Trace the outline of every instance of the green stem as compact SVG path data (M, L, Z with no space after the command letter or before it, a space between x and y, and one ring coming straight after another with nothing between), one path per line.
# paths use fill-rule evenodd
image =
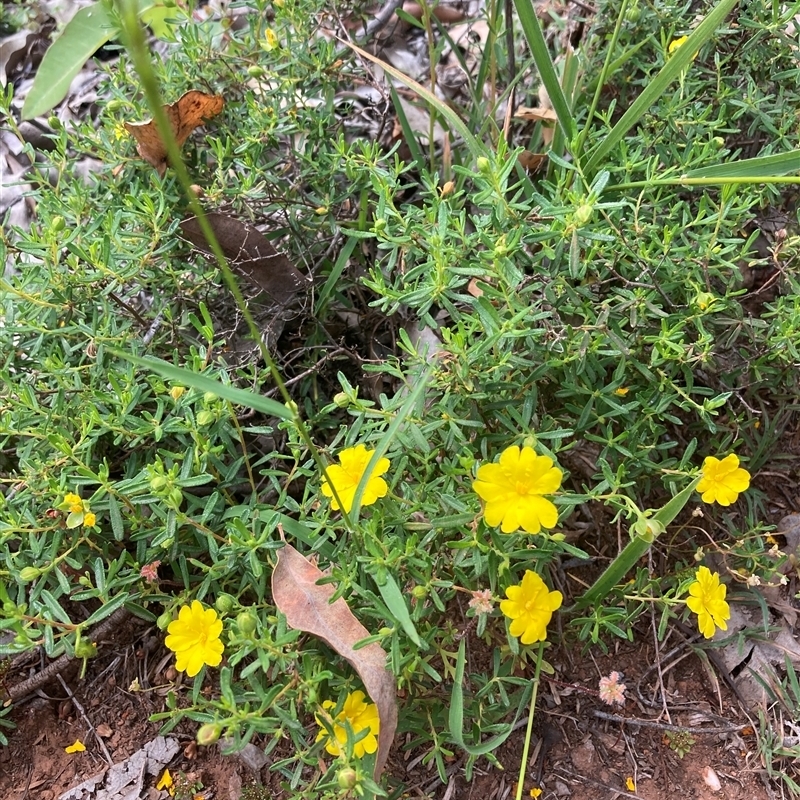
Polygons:
M168 153L170 165L174 170L186 197L189 207L198 219L198 223L217 261L223 277L245 319L252 338L256 344L286 405L292 411L292 420L302 440L308 449L322 475L327 477L326 466L312 440L310 434L289 394L281 375L266 346L218 241L201 205L191 187L191 181L172 128L163 105L157 79L145 38L143 25L139 19L138 0L116 0L119 11L122 38L141 83L148 104ZM342 508L341 513L348 529L353 530L353 525L347 512ZM329 481L335 498L341 507L341 502L333 483Z
M692 483L670 500L650 518L639 520L646 523L646 529L636 535L607 568L597 580L574 604L574 609L580 609L604 599L609 593L647 552L653 543L685 506L694 492L700 480L699 475Z
M533 679L533 687L529 710L529 714L525 737L519 777L515 800L521 800L524 784L531 739L533 722L540 678L541 666L543 660L544 642L539 643L535 673Z

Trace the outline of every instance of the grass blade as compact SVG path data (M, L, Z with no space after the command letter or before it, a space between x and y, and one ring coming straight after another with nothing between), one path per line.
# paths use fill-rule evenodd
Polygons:
M287 420L293 419L292 414L286 406L249 390L239 388L225 384L218 380L152 357L141 357L128 353L109 348L108 351L119 358L125 359L159 374L166 378L205 392L209 392L236 405L247 407L266 414Z
M685 178L750 178L782 176L794 172L800 172L800 150L793 150L788 152L758 157L695 169L685 173Z
M683 44L677 49L657 75L645 88L620 119L601 143L592 153L584 169L587 174L591 174L602 166L606 157L625 135L639 120L660 95L687 69L698 51L711 37L738 0L722 0L719 4L708 14Z
M515 5L523 30L541 79L547 91L561 127L568 142L573 142L577 131L576 124L566 97L564 93L545 41L541 26L532 4L531 0L513 0Z
M65 27L62 33L47 50L39 67L31 89L25 100L22 110L22 119L27 120L46 113L64 99L72 81L84 65L101 46L117 35L118 30L100 2L79 10Z

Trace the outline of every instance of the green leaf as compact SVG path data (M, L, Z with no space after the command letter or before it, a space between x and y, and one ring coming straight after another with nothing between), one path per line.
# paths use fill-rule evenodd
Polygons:
M548 49L540 23L531 0L513 0L522 28L541 79L550 99L562 130L567 140L571 141L576 135L576 124L566 96L563 90Z
M118 30L100 3L96 3L79 10L66 26L61 34L47 50L38 69L34 82L22 108L22 119L27 120L47 112L64 99L73 79L98 48L117 35Z
M690 65L700 48L712 37L716 30L739 0L722 0L719 4L706 16L684 43L668 58L667 62L657 75L645 88L594 151L585 166L585 173L591 174L601 167L610 152L639 120L647 110Z
M387 572L383 583L376 581L379 591L389 610L415 645L421 649L425 649L425 645L420 638L411 619L405 599L392 575Z
M729 162L717 165L695 169L685 173L684 177L691 178L753 178L779 176L794 172L800 172L800 150L793 150L788 152Z
M528 684L522 694L513 722L507 726L506 730L481 744L474 746L467 744L463 737L463 718L464 714L463 699L463 691L465 664L465 639L461 638L456 665L456 672L452 689L449 716L449 732L456 745L472 756L481 756L494 750L506 740L513 730L520 715L528 700L533 684Z
M419 96L425 100L448 122L452 129L460 135L475 158L488 155L487 151L483 144L471 133L463 121L450 107L429 90L394 67L350 42L341 41L360 56L378 65L387 73L407 86Z
M204 392L209 392L236 405L247 407L266 414L288 420L293 418L292 414L286 406L278 402L262 396L252 391L234 387L217 380L174 365L162 360L151 357L141 357L108 347L108 352L119 358L125 359L159 374L169 379L197 389Z

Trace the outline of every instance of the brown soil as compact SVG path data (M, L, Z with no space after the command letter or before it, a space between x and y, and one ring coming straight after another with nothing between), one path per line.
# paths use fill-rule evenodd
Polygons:
M574 800L633 797L651 800L746 798L750 800L766 800L775 796L762 781L756 739L751 727L738 732L718 730L749 724L730 691L716 688L696 657L689 656L662 675L670 717L653 707L653 697L659 697L657 672L648 668L658 660L645 634L634 644L621 643L616 652L599 658L563 645L547 651L556 675L542 679L523 798L531 798L542 744L548 741L541 776L542 799L567 798ZM101 646L100 656L90 661L86 679L80 680L75 669L65 672L65 682L85 713L85 717L58 681L16 704L11 719L19 726L9 734L9 747L0 749L0 797L4 800L51 800L108 766L92 727L100 735L114 763L123 761L159 734L159 725L148 718L164 709L168 688L189 694L188 686L169 682L175 675L171 656L145 622L130 621ZM513 798L525 740L525 719L496 754L502 770L480 759L468 784L464 778L465 758L459 754L447 765L448 784L441 784L433 765L422 766L422 752L404 751L402 737L397 737L388 772L406 787L404 798L503 800ZM203 800L239 800L243 786L256 782L269 786L269 797L284 798L277 775L266 765L258 772L241 756L223 756L219 747L198 748L194 742L195 726L187 724L171 731L183 748L168 766L173 775L185 774L203 784ZM627 700L623 708L605 706L596 694L599 677L615 669L624 673ZM695 743L682 759L671 747L665 724L706 728L709 733L694 733ZM650 721L652 728L597 717L597 712L615 717ZM703 780L708 767L717 775L722 789L716 792ZM87 751L68 755L64 749L80 738ZM169 796L152 788L141 797L154 800ZM28 674L5 675L10 686ZM135 678L144 689L130 690ZM625 788L629 778L635 790Z

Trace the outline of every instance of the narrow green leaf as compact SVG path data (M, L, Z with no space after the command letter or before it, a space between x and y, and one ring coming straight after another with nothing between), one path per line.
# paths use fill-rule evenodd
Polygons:
M292 419L292 414L286 406L249 390L242 389L225 384L220 381L174 365L162 360L151 357L141 357L128 353L109 348L108 352L119 358L125 359L159 374L169 379L205 392L210 392L237 405L247 407L266 414L288 420Z
M22 108L22 119L27 120L49 111L65 97L72 81L84 65L101 46L117 35L118 31L100 2L79 10L66 26L61 34L46 51Z
M110 616L129 599L130 595L128 592L121 592L97 609L83 624L85 626L91 626L96 624L106 618Z
M411 619L406 601L393 576L387 572L383 583L376 582L380 593L389 610L411 640L418 648L425 649L425 645L419 636Z
M113 534L116 541L122 541L124 538L124 528L122 516L118 500L114 495L108 494L109 517Z
M788 152L729 162L717 165L695 169L685 173L685 178L751 178L780 176L795 172L800 172L800 150L793 150Z
M496 749L508 738L527 703L533 685L528 685L523 692L514 719L503 732L486 741L479 745L474 746L466 743L463 736L463 718L464 714L463 697L463 689L465 665L465 639L461 638L456 665L456 672L452 689L448 723L450 735L456 745L472 756L481 756Z
M407 86L419 96L428 102L448 122L452 129L462 137L475 158L488 155L486 149L483 145L470 131L458 115L445 103L430 91L391 65L362 49L350 42L339 40L360 56L380 66L383 70L396 79Z
M738 0L722 0L719 4L707 15L683 44L668 58L667 62L654 79L649 83L591 155L585 166L585 172L590 175L602 166L607 155L639 120L660 95L688 68L699 50L713 35Z
M567 141L572 141L576 134L576 124L551 58L540 23L531 0L514 0L520 22L542 82L547 92Z

